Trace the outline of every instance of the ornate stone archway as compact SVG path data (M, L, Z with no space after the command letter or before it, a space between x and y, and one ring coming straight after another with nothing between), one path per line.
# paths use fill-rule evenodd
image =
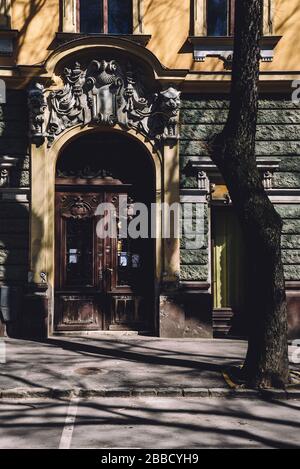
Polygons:
M170 81L165 87L156 78L158 66L157 61L151 73L148 56L144 68L140 58L127 51L127 56L117 48L104 46L100 43L98 48L85 46L81 43L70 47L69 54L65 46L48 60L48 70L31 88L29 92L32 179L31 188L31 234L30 279L32 290L38 295L44 294L47 298L48 326L48 335L53 331L55 251L54 245L55 191L55 170L57 158L69 142L88 132L100 132L109 131L122 133L142 145L153 161L155 168L156 200L157 204L179 202L179 171L178 120L180 93ZM157 221L156 262L156 281L158 286L163 282L171 283L178 281L180 266L179 239L161 240L162 221L159 217ZM50 77L52 84L48 86Z

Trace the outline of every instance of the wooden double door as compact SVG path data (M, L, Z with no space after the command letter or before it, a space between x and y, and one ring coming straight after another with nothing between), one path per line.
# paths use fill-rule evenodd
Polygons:
M152 244L150 239L131 239L124 237L122 226L125 220L120 217L118 210L120 197L128 197L129 188L119 187L91 189L87 188L78 191L78 188L60 187L56 189L56 269L55 314L54 322L56 331L86 331L117 330L132 330L153 332L153 273ZM99 206L104 203L114 205L115 211L105 211L105 219L98 214ZM107 230L109 222L115 229L111 236L101 234L103 229ZM129 214L132 200L129 196L128 209Z

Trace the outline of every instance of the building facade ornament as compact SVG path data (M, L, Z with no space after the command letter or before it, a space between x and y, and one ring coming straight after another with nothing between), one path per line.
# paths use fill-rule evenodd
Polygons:
M10 175L11 169L15 167L19 159L8 156L0 156L0 188L5 188L10 186Z
M31 139L33 143L37 144L42 143L45 137L45 113L47 106L47 104L44 92L45 92L44 86L40 83L36 82L29 90L28 95L29 119L29 127L30 125L29 134Z
M33 143L37 143L42 139L47 139L49 147L63 131L79 124L84 126L89 124L111 126L118 124L125 129L133 128L155 141L178 140L178 119L180 104L180 92L172 86L165 90L147 94L138 72L134 70L131 64L122 64L115 60L100 59L92 61L84 68L77 61L71 68L65 68L62 77L64 85L61 89L49 92L44 89L42 85L36 84L29 91L30 125L30 133Z
M198 189L206 191L210 190L209 189L209 180L206 172L202 170L203 171L199 171L197 176L198 184Z
M8 169L0 169L0 187L7 187L9 184L9 173Z
M103 179L112 180L113 176L111 172L107 170L103 169L97 170L98 171L93 170L90 166L85 166L84 168L77 171L62 171L58 169L56 173L56 177L59 179L70 178L76 178L89 180L96 179Z
M265 171L263 175L263 184L265 189L268 190L273 188L274 173L268 170L269 171Z
M89 194L83 195L77 195L67 194L69 195L62 196L60 200L61 206L61 217L69 219L77 219L90 218L94 216L97 208L99 204L99 199L94 195Z

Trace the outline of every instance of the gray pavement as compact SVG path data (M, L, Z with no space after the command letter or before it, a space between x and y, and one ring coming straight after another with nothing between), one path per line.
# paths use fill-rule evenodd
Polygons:
M240 364L245 356L246 344L238 341L186 340L170 340L151 338L110 337L105 336L101 338L52 339L47 344L6 339L6 363L0 365L0 375L1 389L26 388L66 389L73 388L89 389L130 388L200 387L226 387L221 374L221 369L228 364Z
M52 400L0 401L0 449L42 449L51 448L69 449L86 448L92 449L127 448L166 449L203 448L300 448L299 416L300 402L296 401L281 402L265 402L257 400L233 399L157 398L117 398L66 400Z
M122 335L118 336L107 335L90 337L54 338L43 343L6 339L0 341L0 448L10 449L21 448L58 448L62 449L83 448L141 448L145 449L216 448L300 448L299 391L267 395L268 399L260 399L255 391L244 390L233 399L219 399L230 396L230 391L223 378L222 371L228 365L242 364L247 348L246 342L231 340L161 339ZM300 356L299 349L290 348L291 357ZM278 400L282 397L294 398L298 400ZM296 370L299 365L291 364Z
M222 375L222 370L229 365L240 365L245 357L247 342L231 340L162 339L132 336L100 336L102 337L55 338L43 343L6 339L0 342L2 353L0 357L0 392L3 398L13 396L13 390L16 397L25 396L38 397L41 390L41 396L56 394L62 396L75 389L85 391L87 395L101 395L101 391L106 395L127 395L126 390L134 391L140 394L154 393L169 395L179 395L182 390L203 389L226 389L227 387Z

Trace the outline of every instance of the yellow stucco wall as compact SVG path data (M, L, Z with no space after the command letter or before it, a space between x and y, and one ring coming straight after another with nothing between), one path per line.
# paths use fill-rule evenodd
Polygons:
M12 4L12 28L19 30L19 45L16 56L17 64L36 64L44 61L49 53L48 48L55 35L59 27L59 0L15 0Z
M162 64L170 68L180 68L203 71L224 71L223 62L216 58L209 58L203 63L194 63L191 48L187 42L191 25L190 10L191 0L144 0L144 32L153 35L147 47L158 57ZM59 0L12 0L12 27L20 31L19 46L16 56L17 63L23 65L30 65L42 62L50 54L48 49L59 27ZM277 47L273 63L262 63L262 70L269 71L300 70L300 0L274 0L274 19L275 27L274 34L283 36ZM2 65L7 62L2 61Z

